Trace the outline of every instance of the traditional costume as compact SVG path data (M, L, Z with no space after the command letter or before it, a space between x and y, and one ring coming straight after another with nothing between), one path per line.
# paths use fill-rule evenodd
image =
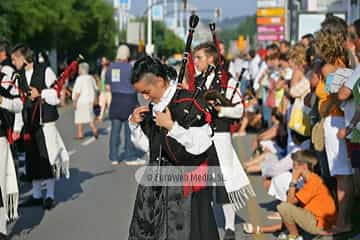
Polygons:
M132 139L135 145L146 152L150 152L149 166L155 166L159 167L183 165L200 166L195 169L207 168L207 160L213 147L211 139L211 129L204 119L208 120L209 114L201 114L201 107L192 107L189 116L196 116L190 125L184 122L185 117L184 110L190 102L181 101L192 97L187 91L177 89L177 82L172 81L158 104L150 103L150 112L139 125L130 124ZM219 240L218 232L211 204L211 197L209 189L205 186L192 186L187 185L183 187L169 186L149 186L139 185L129 232L129 240L138 240L142 239L155 240ZM156 125L153 119L154 112L162 112L167 106L170 111L175 125L168 132ZM200 113L202 117L196 118Z
M0 147L1 151L0 158L0 233L6 234L6 222L10 220L14 220L18 215L17 211L19 194L16 175L12 153L10 149L10 142L12 145L12 130L14 122L14 113L22 111L22 104L16 84L16 81L13 77L14 69L8 62L2 64L0 68L0 95L2 98L0 105Z
M69 179L69 157L62 139L56 127L55 123L59 116L56 106L60 103L56 90L50 88L56 80L56 76L50 68L43 64L33 63L33 67L29 69L20 71L20 86L23 92L29 92L30 87L35 87L42 95L33 101L28 97L25 98L24 107L22 113L23 127L24 145L26 156L26 175L28 180L32 181L33 187L32 198L29 205L39 205L42 201L41 182L45 181L47 193L44 207L48 209L52 207L54 199L55 183L55 179L63 175Z
M213 165L219 165L223 175L225 188L221 186L216 187L216 202L222 204L225 217L225 229L229 229L235 232L235 210L237 210L245 205L247 199L251 196L255 196L255 194L248 178L238 158L233 146L230 131L230 125L237 119L241 118L244 110L244 108L241 97L239 93L239 88L236 88L236 81L232 78L228 79L227 88L222 90L220 80L216 74L212 73L207 78L204 86L198 86L204 76L200 75L195 78L195 83L197 86L202 88L202 94L206 94L210 90L214 90L221 94L223 92L223 96L228 100L232 99L232 106L222 106L220 112L213 111L212 125L215 133L213 139L217 153L218 161L213 163Z

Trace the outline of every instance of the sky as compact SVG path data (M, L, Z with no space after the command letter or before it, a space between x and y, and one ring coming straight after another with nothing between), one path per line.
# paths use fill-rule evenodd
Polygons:
M188 0L188 5L196 7L197 10L206 9L210 9L221 8L223 17L234 17L238 16L251 15L255 14L256 10L256 0ZM143 14L146 8L148 0L131 0L131 8L130 12L135 15L138 16ZM209 13L201 12L199 17L212 17L214 13L213 12ZM167 0L169 5L169 9L172 10L170 3L175 0ZM153 0L153 2L164 1L162 0Z

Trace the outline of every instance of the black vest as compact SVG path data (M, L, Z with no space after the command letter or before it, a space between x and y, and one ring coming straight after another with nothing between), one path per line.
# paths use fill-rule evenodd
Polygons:
M215 132L230 132L230 126L234 121L233 119L225 118L220 118L218 117L218 113L214 108L211 112L212 116L212 128L213 128ZM215 76L208 90L204 85L202 88L202 94L204 94L209 90L215 90L221 92L221 86L220 79ZM201 82L202 76L203 75L200 75L195 78L196 85L199 86L197 85Z
M141 123L141 128L150 141L150 165L158 164L158 158L160 151L160 145L162 150L161 153L163 158L166 159L165 165L184 165L194 166L198 165L208 158L208 151L205 152L199 155L194 155L186 151L184 146L180 144L174 139L167 136L167 131L156 126L153 120L152 111L151 111L146 114L144 119ZM168 106L170 110L173 120L177 122L181 126L185 128L192 127L198 127L203 125L206 123L204 114L195 107L189 108L189 102L185 102L179 103L178 100L186 98L191 98L192 94L190 92L183 90L177 90L177 91L172 101ZM206 103L200 99L196 99L203 108ZM186 108L191 110L188 118L184 111L185 107Z
M40 109L41 107L42 119L42 123L46 123L56 121L59 117L58 111L56 106L50 105L43 101L39 102L40 100L31 101L31 98L26 98L23 111L24 126L33 129L37 129L41 127L40 116ZM41 94L42 89L47 89L45 78L45 73L47 66L44 64L38 64L34 63L33 72L30 83L30 86L38 89ZM29 86L26 79L25 71L21 71L21 79L19 84L22 91L27 92L29 91Z

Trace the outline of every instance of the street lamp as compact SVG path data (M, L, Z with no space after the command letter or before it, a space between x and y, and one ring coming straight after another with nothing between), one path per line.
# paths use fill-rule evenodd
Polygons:
M146 45L145 50L148 55L152 55L154 52L154 45L152 43L152 8L152 0L148 0L147 15L148 15L147 22L148 20L147 29L147 41Z

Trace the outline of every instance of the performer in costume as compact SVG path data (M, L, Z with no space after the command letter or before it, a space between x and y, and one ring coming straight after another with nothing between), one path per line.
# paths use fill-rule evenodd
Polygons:
M216 202L223 204L223 208L225 217L225 239L235 239L235 210L244 206L247 198L255 195L249 180L241 164L233 147L230 132L230 125L233 121L242 117L244 109L239 91L235 80L231 76L228 80L226 89L221 89L221 82L217 74L214 72L208 76L208 77L202 89L204 96L210 90L214 90L219 93L224 92L223 98L230 102L231 106L223 106L214 101L212 125L214 130L214 141L220 167L224 178L225 187L216 187ZM194 63L197 70L202 73L195 78L195 83L198 87L200 81L209 64L217 64L218 56L216 46L211 43L204 43L197 46L194 50Z
M55 179L62 174L69 178L69 157L61 137L56 127L55 123L59 116L56 107L60 102L56 90L50 87L55 83L56 77L53 71L45 65L33 62L33 55L32 50L23 45L18 45L13 48L11 56L13 63L17 70L20 77L19 84L21 92L24 93L24 105L22 115L16 115L16 122L22 118L23 125L22 128L26 158L26 173L28 180L32 181L33 188L32 191L32 197L27 201L20 205L24 207L40 205L49 210L55 206ZM46 196L44 201L42 198L41 185L44 180L46 187Z
M0 158L0 233L6 234L6 221L13 220L18 216L17 210L19 193L18 195L18 188L16 175L13 158L9 143L13 143L11 138L12 136L11 132L14 124L14 113L22 111L22 103L19 96L16 80L12 78L13 76L14 70L9 59L7 48L8 47L6 43L0 43L0 147L1 151Z
M192 107L189 114L185 114L184 108L188 106L189 102L180 103L184 100L191 98L191 93L184 90L177 89L176 71L158 60L147 56L137 61L134 66L132 77L132 83L137 92L142 93L146 99L151 101L149 106L142 106L135 109L129 120L132 140L136 146L146 152L150 152L149 166L161 167L166 166L189 165L196 166L196 170L201 169L207 169L207 161L209 150L212 146L210 125L204 120L209 120L203 109L198 105ZM206 185L189 187L189 186L180 187L172 186L146 186L139 184L129 234L129 240L149 239L154 240L219 240L217 228L211 205L211 195ZM192 121L184 121L193 117Z

